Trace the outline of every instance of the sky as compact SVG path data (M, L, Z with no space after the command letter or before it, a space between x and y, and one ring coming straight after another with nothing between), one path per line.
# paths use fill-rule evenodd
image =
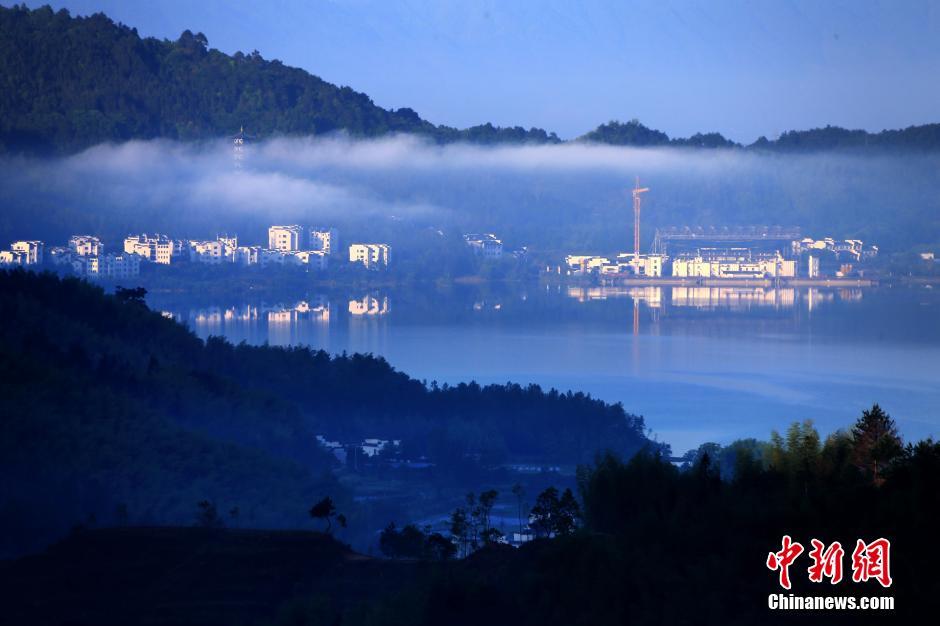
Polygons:
M47 3L83 16L100 10L146 35L175 40L184 29L205 33L212 47L228 53L252 50L365 93L384 108L411 107L431 122L460 127L483 123L542 127L564 138L574 138L607 121L637 119L674 137L715 130L742 143L790 130L835 125L872 131L940 121L940 2L911 0L751 0L630 2L623 0L502 0L467 2L440 0L268 0L264 1L192 0L55 0L25 3L31 7Z

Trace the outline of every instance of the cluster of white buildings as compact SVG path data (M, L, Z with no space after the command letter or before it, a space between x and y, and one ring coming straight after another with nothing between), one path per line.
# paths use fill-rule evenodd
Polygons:
M647 255L619 254L615 260L600 256L570 255L564 258L570 272L577 274L626 275L648 277L662 277L667 267L672 277L735 278L759 278L796 277L796 260L782 258L782 254L754 254L748 249L700 249L696 253L678 256L671 261L664 255Z
M10 249L4 250L0 250L0 266L25 266L43 264L44 243L40 241L23 241L16 241L12 243Z
M332 454L341 463L346 464L352 454L357 457L372 459L387 449L394 450L401 447L401 439L389 440L377 438L365 438L361 442L345 444L335 440L330 440L322 435L317 435L316 439L318 444Z
M595 273L605 275L613 275L622 274L651 277L661 277L666 259L665 255L635 255L627 253L621 253L613 260L607 257L592 255L567 255L564 261L572 273L588 274Z
M694 256L680 257L672 262L672 277L760 278L791 278L796 276L796 260L786 259L778 252L771 254L754 254L748 249L719 250L701 251Z
M835 254L837 258L848 257L857 261L867 258L877 256L879 249L876 245L865 247L863 241L855 239L837 240L827 237L817 240L806 238L792 242L793 253L799 255L816 252L827 251Z
M570 274L624 274L636 276L661 277L668 271L670 276L683 278L792 278L797 276L802 257L806 258L804 269L808 278L820 277L818 252L828 251L839 259L846 257L858 261L876 256L879 248L873 245L866 247L861 240L845 240L839 241L829 238L818 240L807 238L792 242L792 255L785 257L780 250L769 252L746 247L731 247L699 248L692 252L684 252L671 258L660 254L636 255L623 253L613 259L601 256L585 255L569 255L564 260ZM843 265L835 276L849 275L852 270L852 265Z
M45 259L58 267L69 267L75 274L93 279L104 278L124 278L138 276L142 262L168 265L184 262L212 265L233 264L241 266L257 265L264 267L275 265L304 267L316 270L326 270L330 256L339 251L338 231L332 228L316 228L306 229L298 225L275 225L268 228L268 247L239 245L237 236L219 235L213 240L195 240L173 239L164 234L144 234L130 235L123 240L123 252L106 253L100 238L89 235L74 235L70 239L67 247L52 247ZM24 266L41 265L44 261L44 244L40 241L15 241L9 250L0 250L0 266ZM353 243L348 249L350 263L360 263L370 269L386 268L389 263L390 245L382 243Z

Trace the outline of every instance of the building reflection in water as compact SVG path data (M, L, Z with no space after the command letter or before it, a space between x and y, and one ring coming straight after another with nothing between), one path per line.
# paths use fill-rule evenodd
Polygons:
M387 296L378 297L370 295L367 295L360 299L351 299L348 303L348 312L354 316L379 316L386 315L389 311L389 301Z
M676 306L691 307L701 309L717 309L746 310L753 307L768 307L780 309L792 309L796 302L796 290L792 288L761 288L680 286L671 288L671 305Z

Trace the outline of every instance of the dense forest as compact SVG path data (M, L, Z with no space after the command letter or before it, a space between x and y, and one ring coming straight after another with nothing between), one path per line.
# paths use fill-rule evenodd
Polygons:
M259 137L290 134L316 135L341 130L358 137L371 137L393 132L416 133L438 141L507 142L558 142L557 137L540 129L500 128L486 124L462 130L430 124L408 107L392 111L376 106L367 95L328 83L302 70L264 59L257 51L230 56L209 48L206 36L185 31L176 42L139 37L135 29L117 24L101 13L86 17L72 17L65 9L55 12L48 6L34 10L17 6L0 10L0 150L36 152L69 152L102 142L157 138L188 140L233 135L242 125Z
M17 271L0 273L0 475L0 553L22 551L92 518L105 523L128 516L138 523L191 521L197 502L205 499L239 507L245 526L296 526L306 518L305 503L328 493L344 508L352 497L329 473L337 461L316 444L316 434L351 443L370 437L402 440L402 456L429 462L444 479L467 466L486 467L516 459L561 463L585 462L602 449L627 454L654 444L645 438L643 419L582 394L513 385L427 385L393 369L382 359L366 355L330 355L321 351L230 344L219 337L203 342L183 326L147 309L137 289L110 295L81 280Z
M0 564L0 600L11 623L140 624L189 624L362 625L512 624L520 626L650 624L852 624L917 623L929 614L940 587L935 565L940 553L934 534L940 506L940 444L930 440L904 445L890 416L877 405L865 410L851 428L822 438L810 422L794 423L784 435L773 433L768 441L744 440L724 446L705 444L680 468L652 450L627 458L604 454L578 472L578 501L570 506L577 519L517 548L489 540L462 559L440 534L435 537L447 551L412 551L411 540L426 541L419 528L389 526L382 534L387 560L357 555L320 533L262 533L221 529L121 528L77 531L44 554ZM805 598L893 598L894 608L884 610L770 610L770 596ZM789 590L781 586L781 571L770 557L782 553L784 534L803 549L788 567ZM825 564L823 549L837 543L844 552L833 557L842 569L813 568L813 552ZM475 514L509 495L488 491L476 498ZM891 542L878 567L873 549L882 538ZM533 520L544 515L541 504L549 488L530 510Z
M614 120L602 125L579 138L579 141L617 145L644 147L650 146L659 147L742 148L753 151L790 153L824 151L848 152L871 151L932 151L940 148L940 124L928 124L896 130L884 130L877 133L871 133L864 130L850 130L834 126L798 131L787 131L772 141L763 136L750 145L743 146L727 139L717 132L698 133L688 138L671 138L664 132L648 128L635 119L625 123Z
M186 31L175 41L141 38L134 28L116 24L103 14L74 18L68 11L18 6L0 9L0 152L67 153L105 142L160 138L188 140L231 136L244 126L257 138L285 135L318 135L341 130L355 137L374 137L390 133L414 133L438 142L507 143L560 143L558 136L539 128L497 127L487 123L462 130L432 123L408 107L389 111L378 106L365 94L329 83L305 71L263 58L258 51L228 55L211 48L205 34ZM748 148L784 152L827 150L903 149L930 150L940 149L940 123L875 133L831 127L785 133L775 141L762 137ZM619 145L727 148L738 146L715 131L673 139L634 120L626 123L611 121L582 136L579 140Z

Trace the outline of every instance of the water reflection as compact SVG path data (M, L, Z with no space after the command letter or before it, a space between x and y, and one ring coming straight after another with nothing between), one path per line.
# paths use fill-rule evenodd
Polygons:
M389 300L387 296L378 297L371 295L367 295L360 299L352 299L348 301L348 312L354 316L380 316L388 314L389 310Z
M150 306L188 325L198 336L221 335L236 343L310 346L332 352L368 352L386 357L396 368L429 381L529 382L590 392L610 401L621 401L632 411L645 415L654 429L681 452L686 445L741 436L766 436L770 428L783 428L793 419L813 418L825 432L847 425L864 404L878 401L890 407L908 434L919 437L936 433L940 383L934 365L940 357L940 291L905 287L835 288L688 286L595 286L493 284L359 290L344 288L250 302L243 296L210 295L197 305L194 296L149 295Z

